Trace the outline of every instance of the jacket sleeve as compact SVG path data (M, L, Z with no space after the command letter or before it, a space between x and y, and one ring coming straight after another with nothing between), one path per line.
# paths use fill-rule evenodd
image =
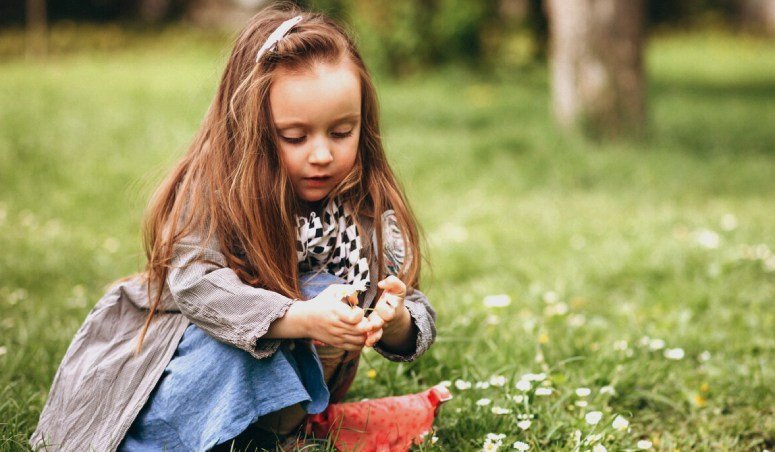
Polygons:
M411 287L407 287L407 295L405 299L405 305L410 315L417 334L414 348L403 354L396 353L386 350L380 340L373 348L388 360L406 362L415 360L427 351L436 339L436 328L435 324L436 314L425 294L419 290ZM383 228L383 240L386 270L386 274L396 275L406 259L413 258L404 247L403 239L397 224L397 219L393 211L389 210L382 216Z
M277 350L283 340L263 338L273 321L285 315L294 300L272 291L253 287L242 282L234 271L226 266L225 256L219 251L216 239L212 239L205 247L201 246L201 234L190 234L174 244L172 254L172 266L166 279L171 295L183 315L213 338L246 351L258 359L269 357Z

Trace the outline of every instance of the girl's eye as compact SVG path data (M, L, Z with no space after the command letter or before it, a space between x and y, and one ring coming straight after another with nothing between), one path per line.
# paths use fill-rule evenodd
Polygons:
M344 132L332 132L332 136L335 138L343 139L351 136L353 132L352 128L350 131Z
M284 137L283 135L282 139L287 142L293 144L299 144L303 142L305 138L305 136L297 137Z

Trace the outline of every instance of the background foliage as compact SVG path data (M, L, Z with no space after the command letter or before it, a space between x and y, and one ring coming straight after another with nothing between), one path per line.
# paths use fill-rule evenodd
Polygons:
M415 392L447 379L456 397L441 412L433 450L481 449L488 433L503 434L506 447L518 439L536 449L573 450L576 430L615 451L634 447L643 440L660 450L759 450L775 446L773 385L775 265L774 160L775 45L770 41L720 32L656 35L648 52L652 122L650 137L639 143L597 143L557 133L550 118L546 69L532 64L519 71L484 75L453 68L397 79L378 77L386 147L424 228L430 264L425 270L423 287L438 310L439 341L421 361L393 364L367 353L350 399ZM36 424L54 374L75 331L111 281L141 269L140 219L151 190L184 152L211 99L230 44L228 37L175 27L147 34L117 28L74 26L64 53L55 52L44 62L16 58L0 62L0 290L0 450L22 450ZM546 383L535 382L524 394L515 384L528 373L543 373ZM616 414L629 420L624 432L611 426ZM585 415L600 410L603 420L590 426ZM487 295L506 295L503 307L494 307ZM548 396L535 395L541 385L554 391ZM523 431L520 416L528 416L532 424ZM495 406L512 412L495 414Z

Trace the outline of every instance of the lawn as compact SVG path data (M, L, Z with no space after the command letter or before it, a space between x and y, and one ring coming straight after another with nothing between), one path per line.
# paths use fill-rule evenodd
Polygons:
M534 450L586 450L599 443L613 451L649 446L656 450L758 450L775 448L775 308L775 42L718 33L654 36L648 50L650 130L647 140L604 144L557 132L550 117L546 68L536 67L488 77L451 69L400 80L376 78L382 104L384 143L425 232L427 261L422 285L438 312L438 339L432 350L415 363L393 364L368 351L349 397L353 400L414 392L446 380L454 395L437 420L433 450L473 450L489 444L524 442ZM75 331L112 280L143 268L139 223L150 192L185 150L210 101L225 60L228 40L186 39L167 33L157 39L114 51L94 50L52 56L44 63L14 58L0 62L0 327L0 450L23 450L36 424L54 374Z

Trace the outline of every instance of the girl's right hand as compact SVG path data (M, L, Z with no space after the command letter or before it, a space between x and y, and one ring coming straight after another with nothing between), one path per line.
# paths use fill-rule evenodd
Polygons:
M342 293L346 293L351 286L335 284L329 286L314 298L309 300L293 303L306 328L306 336L332 346L350 351L360 350L366 343L367 335L372 329L369 321L365 316L362 308L349 305L342 300Z

